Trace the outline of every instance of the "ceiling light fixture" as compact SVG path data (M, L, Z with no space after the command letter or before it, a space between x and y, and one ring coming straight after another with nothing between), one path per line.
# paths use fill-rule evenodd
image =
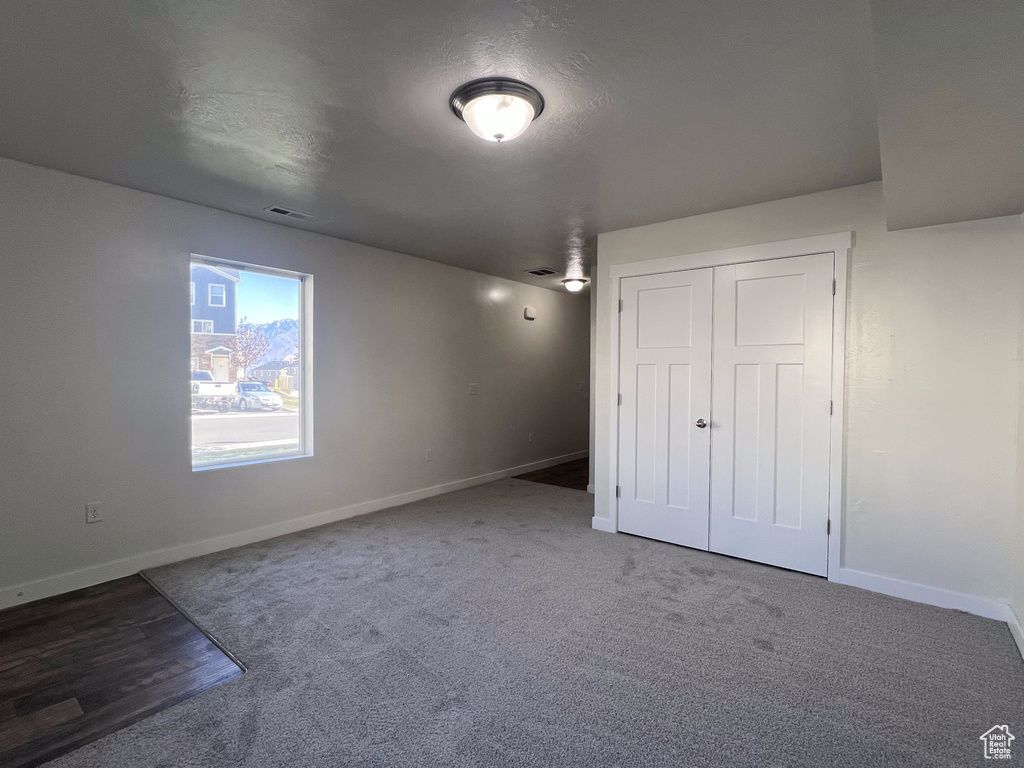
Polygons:
M544 107L544 99L537 89L524 82L504 77L493 77L475 80L462 85L453 92L449 100L450 107L456 116L463 120L476 135L486 140L500 143L508 141L522 134L534 119L540 115Z
M571 293L577 293L582 290L587 281L585 278L579 277L574 277L561 280L566 289Z

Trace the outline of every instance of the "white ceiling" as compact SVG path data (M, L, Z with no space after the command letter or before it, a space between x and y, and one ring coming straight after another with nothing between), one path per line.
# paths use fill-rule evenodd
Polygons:
M540 265L560 269L599 232L881 179L873 35L884 41L880 67L905 67L893 51L907 19L887 17L892 0L876 2L874 31L869 0L647 0L397 0L374 3L331 0L37 0L7 6L0 29L0 155L257 217L272 203L312 213L315 219L295 226L501 276L552 286L561 278L532 278L523 271ZM462 82L492 73L525 79L543 91L548 106L526 134L503 146L479 140L449 112L447 97ZM887 107L882 121L888 171L916 173L905 158L898 108L909 87L880 79Z
M890 230L1024 213L1024 0L985 0L984 4L956 0L872 0L874 35L878 71L879 121L887 220Z

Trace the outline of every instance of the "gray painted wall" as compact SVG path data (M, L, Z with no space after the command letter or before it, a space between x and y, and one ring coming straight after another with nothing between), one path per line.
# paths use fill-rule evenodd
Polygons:
M0 264L0 334L6 377L0 420L0 607L174 559L275 534L387 504L392 497L588 449L588 376L588 298L538 288L6 160L0 160ZM189 252L309 272L315 276L315 457L193 473L190 462L188 380ZM101 501L106 520L86 527L84 503ZM537 307L537 321L523 320L524 305ZM469 396L469 383L479 384L479 395Z

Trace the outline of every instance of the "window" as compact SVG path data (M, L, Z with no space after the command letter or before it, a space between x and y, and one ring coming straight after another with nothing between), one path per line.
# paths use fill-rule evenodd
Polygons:
M208 305L211 307L226 307L226 286L221 284L209 284L208 289Z
M195 281L190 282L190 302L193 307L195 304Z
M199 365L199 358L194 356L191 359L191 365L190 367L192 371L197 370Z
M192 306L193 333L215 333L214 339L192 338L193 371L191 385L191 453L193 470L200 470L263 461L312 455L311 370L311 321L312 276L283 270L193 256L191 270L194 280L199 272L215 275L223 282L209 285L209 306L233 307L235 317L206 319L208 308ZM197 361L204 366L210 370L195 370ZM232 418L222 418L225 413L235 414Z

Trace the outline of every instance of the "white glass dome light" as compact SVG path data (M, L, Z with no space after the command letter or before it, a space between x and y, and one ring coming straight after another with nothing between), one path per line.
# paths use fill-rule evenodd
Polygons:
M455 91L450 98L451 109L478 136L486 140L499 143L510 141L523 133L544 108L543 96L534 88L523 82L506 78L487 78L466 83Z
M582 290L587 281L585 278L579 277L565 278L562 282L566 289L571 293L577 293Z
M503 94L489 94L472 99L464 108L462 114L463 119L473 132L485 140L497 142L508 141L522 134L534 119L534 108L527 102L518 96Z

